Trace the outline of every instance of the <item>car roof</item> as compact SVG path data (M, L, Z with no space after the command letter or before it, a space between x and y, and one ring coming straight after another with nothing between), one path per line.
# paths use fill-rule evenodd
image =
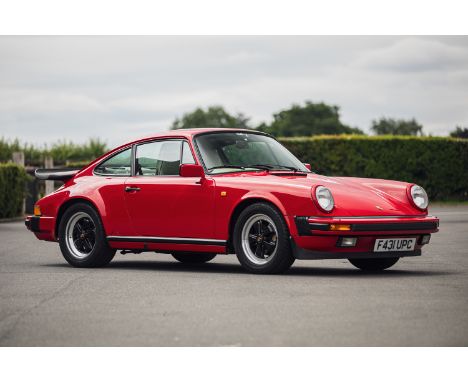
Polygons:
M228 132L248 132L258 134L262 134L269 135L260 131L249 129L227 128L192 128L190 129L181 129L171 130L165 131L142 137L127 142L119 146L114 148L108 152L98 159L113 153L131 145L142 142L155 139L168 138L184 138L189 139L196 135L205 133Z
M263 133L256 130L249 129L227 128L192 128L190 129L181 129L171 130L153 134L148 136L142 137L131 142L126 143L125 145L153 139L164 138L169 137L167 138L175 137L190 138L196 135L205 133L218 132L244 132Z
M238 131L244 131L248 132L253 130L246 129L232 128L189 128L185 129L179 129L171 130L163 132L149 136L149 138L155 137L166 136L172 136L174 135L187 137L196 135L201 133L214 132Z
M156 139L169 138L182 138L191 139L193 136L206 133L227 132L242 132L258 134L269 135L265 133L257 130L248 129L230 128L192 128L188 129L178 129L165 131L142 137L127 142L121 145L114 148L97 158L89 164L86 168L90 167L101 161L103 158L108 157L121 150L135 144Z

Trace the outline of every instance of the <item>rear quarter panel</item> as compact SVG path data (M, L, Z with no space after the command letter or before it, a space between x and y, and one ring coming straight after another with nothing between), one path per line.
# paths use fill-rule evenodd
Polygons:
M114 177L103 177L91 175L85 175L73 179L53 193L41 199L38 203L44 216L52 216L56 218L59 214L60 209L68 202L81 200L86 201L94 206L100 215L105 231L107 235L134 235L135 233L129 219L124 200L124 183L126 178L122 177L118 178Z

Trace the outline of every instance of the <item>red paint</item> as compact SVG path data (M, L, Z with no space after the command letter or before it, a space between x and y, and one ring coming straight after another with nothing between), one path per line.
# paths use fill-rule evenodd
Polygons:
M257 200L262 200L273 204L281 211L296 244L306 249L335 252L340 251L372 251L374 238L384 236L415 237L421 234L438 231L361 232L311 232L320 236L299 236L294 221L294 216L309 216L312 223L316 219L327 222L352 222L353 220L339 221L336 217L358 217L363 216L382 217L387 222L439 221L434 217L427 217L428 212L419 210L408 197L408 191L412 184L378 179L330 177L315 174L278 176L266 171L250 172L239 172L215 175L205 174L193 142L193 137L200 133L216 130L226 132L231 129L198 129L194 130L176 130L137 140L117 148L95 160L54 193L43 198L38 203L41 209L40 232L35 235L42 240L57 240L56 235L57 218L61 207L72 200L84 200L92 204L100 214L107 236L142 236L230 240L230 218L241 203ZM181 165L180 176L129 176L119 177L94 175L93 170L101 161L118 151L136 144L163 138L178 138L187 140L197 161L196 165ZM166 251L223 252L227 249L219 245L162 244L147 244L146 249ZM322 211L314 202L314 190L319 184L331 190L336 207L329 213ZM354 248L336 248L337 235L359 236L358 246ZM112 247L144 249L143 243L112 242ZM376 218L359 218L360 223L377 223ZM125 192L125 187L139 187L139 192ZM386 216L397 217L389 220Z
M180 173L179 173L181 177L192 177L205 178L205 174L202 166L194 164L182 164L180 167Z
M125 186L138 187L142 190L137 192L125 193L122 207L126 209L137 236L180 237L205 238L214 238L214 226L213 222L215 209L214 200L214 194L215 188L213 180L208 179L200 184L200 178L186 178L178 176L160 176L156 177L144 176L138 176L126 179Z

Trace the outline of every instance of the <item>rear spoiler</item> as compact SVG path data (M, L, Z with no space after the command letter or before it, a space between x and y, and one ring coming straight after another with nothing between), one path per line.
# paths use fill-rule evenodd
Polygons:
M74 168L54 168L46 169L42 168L35 170L35 178L42 180L54 180L61 181L65 182L72 178L81 170L77 168L73 169Z

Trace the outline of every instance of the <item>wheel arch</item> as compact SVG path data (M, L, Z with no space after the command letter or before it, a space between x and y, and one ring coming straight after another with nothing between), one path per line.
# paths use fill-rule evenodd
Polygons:
M97 206L90 200L86 198L82 197L77 197L66 200L64 203L63 202L60 206L57 212L55 225L55 229L54 233L56 238L58 239L58 231L61 220L66 210L72 206L76 204L81 203L86 204L93 208L101 219L101 223L103 221L102 220L100 212Z
M228 236L227 247L228 253L233 253L234 249L233 244L233 235L235 224L238 218L244 209L256 203L265 203L270 205L275 208L280 212L284 219L290 231L290 223L285 209L282 203L276 198L274 196L268 197L264 195L250 195L250 196L242 198L233 209L230 215L228 230Z

